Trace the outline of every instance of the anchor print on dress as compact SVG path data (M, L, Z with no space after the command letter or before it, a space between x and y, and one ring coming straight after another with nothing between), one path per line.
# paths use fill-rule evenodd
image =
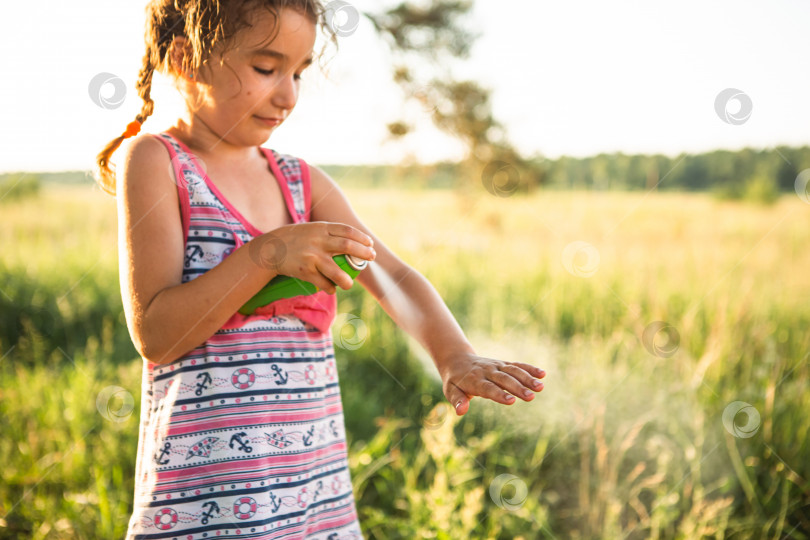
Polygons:
M309 505L309 495L308 488L305 486L298 491L297 496L289 495L281 497L277 497L274 493L270 492L270 505L272 513L276 513L281 506L305 508Z
M324 376L330 383L334 381L334 368L328 364L309 364L302 370L287 370L277 365L270 365L268 371L255 371L249 368L240 368L225 377L219 377L208 372L197 373L196 381L179 382L180 387L179 391L180 395L192 392L197 396L203 396L206 390L231 386L243 391L253 386L256 382L267 383L272 380L278 386L286 385L290 382L297 383L304 382L310 386L314 386L322 382ZM160 400L166 396L173 381L169 380L164 387L156 390L155 395L156 400Z
M312 439L314 435L315 429L315 425L312 425L305 435L303 436L303 440L304 446L308 447L312 445Z
M317 502L318 498L320 495L321 491L323 488L323 481L319 480L317 483L315 492L313 496L313 503Z
M208 436L204 438L190 447L185 459L187 460L195 456L209 458L214 444L220 438Z
M164 445L163 449L156 453L154 457L157 464L161 465L169 463L169 459L167 458L164 460L163 458L169 454L171 450L171 443L167 441Z
M186 248L186 252L184 266L187 268L189 268L193 262L198 262L198 260L202 260L204 253L201 247L197 245L189 244Z
M247 437L247 432L240 432L233 435L232 436L229 443L229 447L234 450L234 443L240 445L238 449L247 453L251 453L254 449L246 443L247 442L242 441L242 437Z
M203 513L201 521L201 525L208 525L209 519L213 517L214 512L220 515L220 509L218 505L215 501L209 501L203 504Z
M202 381L197 383L197 387L194 393L198 396L202 395L203 390L207 389L209 384L211 384L212 380L210 376L206 371L197 375L196 379L202 378Z
M275 373L276 381L275 380L276 385L283 385L287 383L288 379L287 374L277 365L272 365L271 370Z
M210 265L214 265L219 263L232 252L233 248L226 249L224 254L219 254L212 252L206 252L198 245L189 243L186 247L186 252L184 264L185 268L190 268L192 263L206 263Z

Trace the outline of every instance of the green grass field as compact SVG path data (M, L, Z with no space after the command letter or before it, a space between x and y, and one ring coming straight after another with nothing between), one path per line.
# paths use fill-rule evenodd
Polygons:
M370 333L359 350L336 349L351 449L350 462L364 532L368 538L551 538L564 539L715 538L810 539L810 361L810 279L810 206L787 194L772 206L718 201L706 195L667 193L538 192L526 197L501 198L444 191L346 190L358 213L379 237L434 283L482 356L535 363L547 370L546 389L532 402L505 407L473 400L471 413L459 421L444 403L430 360L359 287L340 294L339 311L360 316ZM125 532L132 501L142 362L131 344L122 313L118 281L115 200L89 186L47 186L36 195L0 203L0 418L0 538L121 538Z

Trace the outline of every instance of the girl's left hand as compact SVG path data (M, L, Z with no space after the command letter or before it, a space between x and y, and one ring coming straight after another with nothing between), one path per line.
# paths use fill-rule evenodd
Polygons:
M470 399L475 396L484 397L503 404L510 405L515 402L515 396L530 402L536 393L542 390L544 386L540 379L545 376L545 370L523 363L501 361L482 357L464 351L442 362L439 370L443 385L443 392L460 417L468 411Z

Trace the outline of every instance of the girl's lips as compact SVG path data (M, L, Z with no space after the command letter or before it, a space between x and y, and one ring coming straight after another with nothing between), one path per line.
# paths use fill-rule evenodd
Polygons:
M254 116L257 120L265 124L266 125L273 126L277 125L281 123L281 119L279 118L266 118L258 116Z

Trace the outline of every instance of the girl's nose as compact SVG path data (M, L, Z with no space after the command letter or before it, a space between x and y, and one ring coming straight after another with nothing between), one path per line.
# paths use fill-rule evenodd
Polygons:
M278 84L273 94L273 102L277 107L290 110L294 107L297 101L298 90L296 82L294 79L294 74L284 75L278 82Z

